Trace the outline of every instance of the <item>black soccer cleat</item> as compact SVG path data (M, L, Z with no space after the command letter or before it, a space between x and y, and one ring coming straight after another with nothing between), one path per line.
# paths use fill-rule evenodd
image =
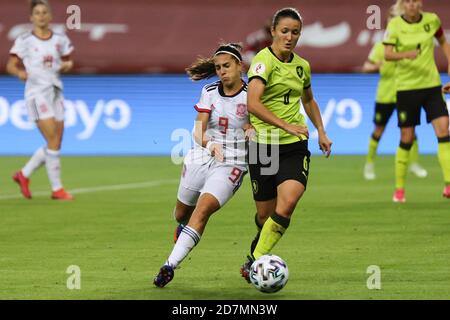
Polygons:
M171 266L167 265L165 265L161 267L159 272L157 276L155 277L153 282L155 286L162 288L166 285L173 279L174 275L174 270Z
M253 263L255 259L250 255L247 256L247 261L241 266L240 271L241 276L248 282L246 283L250 283L250 272L251 266Z

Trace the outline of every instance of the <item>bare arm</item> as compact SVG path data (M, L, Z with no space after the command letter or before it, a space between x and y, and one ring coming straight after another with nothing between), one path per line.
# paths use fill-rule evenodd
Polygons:
M382 64L381 62L375 63L371 61L367 60L364 64L362 68L362 72L367 73L374 73L378 72Z
M19 64L20 60L17 56L11 55L13 56L10 56L7 63L6 70L10 75L16 76L21 80L26 81L27 77L27 75L26 71L21 68L19 68Z
M396 61L404 59L408 59L415 60L419 53L419 50L415 50L403 52L395 52L394 50L394 46L392 45L385 45L385 60L388 61Z
M450 82L449 82L443 86L442 91L445 93L450 94Z
M213 143L210 138L206 133L210 116L210 114L205 112L199 112L196 119L194 130L194 139L196 143L207 149L213 157L220 161L223 161L223 150L221 145L217 143Z
M447 59L448 63L448 73L450 76L450 45L445 36L445 34L443 34L437 39Z
M72 59L69 57L64 57L63 56L61 65L60 70L60 72L65 73L69 72L73 67L74 65L73 59Z
M308 136L307 127L303 126L296 125L290 124L274 115L261 101L261 98L264 92L265 86L262 80L256 78L249 82L247 93L247 107L249 112L258 118L267 123L274 126L284 130L289 133L293 135L298 136L303 135Z
M319 139L319 144L320 148L326 156L326 157L330 157L332 141L328 138L324 129L323 123L319 107L313 96L311 87L304 91L302 98L302 103L304 107L306 113L311 121L318 131Z

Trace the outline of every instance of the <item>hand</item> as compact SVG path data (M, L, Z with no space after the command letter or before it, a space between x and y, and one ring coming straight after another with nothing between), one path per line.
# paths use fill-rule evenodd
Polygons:
M26 71L22 70L20 70L17 74L18 78L23 81L26 81L28 77L28 75Z
M71 60L67 61L63 61L61 64L59 71L65 73L63 72L67 72L71 70L73 66L73 61Z
M404 58L406 59L415 60L419 54L421 52L418 50L414 50L410 51L404 52Z
M309 136L308 128L307 127L302 125L287 124L283 127L283 131L284 130L290 134L299 137L302 135L306 136L307 139Z
M207 146L206 146L212 157L213 157L218 161L222 162L224 161L223 148L221 144L211 142L208 142Z
M450 94L450 82L449 82L442 87L442 92L445 93Z
M327 137L326 133L322 131L323 132L319 132L319 147L320 149L327 158L330 156L331 152L332 141Z
M248 141L252 140L256 135L256 131L254 127L251 125L249 124L243 127L244 131L245 140Z

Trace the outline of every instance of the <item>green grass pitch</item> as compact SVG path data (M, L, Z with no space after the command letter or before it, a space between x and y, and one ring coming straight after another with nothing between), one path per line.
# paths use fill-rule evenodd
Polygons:
M0 299L267 299L450 299L450 201L442 198L441 173L436 156L422 156L421 161L430 173L426 180L409 176L407 184L407 204L395 204L391 202L394 169L392 156L377 157L377 180L369 182L362 179L363 156L334 156L329 160L316 156L312 158L308 190L297 208L288 231L273 252L287 261L291 277L283 291L270 295L258 292L240 277L239 270L255 232L253 217L255 212L248 176L234 198L210 220L200 243L176 272L174 280L163 290L152 286L153 277L172 249L174 222L172 212L176 197L180 167L172 164L169 157L63 157L63 179L68 190L75 192L76 200L72 202L56 202L49 199L49 186L44 168L33 176L31 187L36 197L30 201L20 198L18 188L11 180L11 174L26 161L27 157L0 157ZM65 286L69 275L65 272L71 264L81 268L81 290L70 290ZM367 268L375 264L381 268L381 290L369 290L366 285L368 277Z

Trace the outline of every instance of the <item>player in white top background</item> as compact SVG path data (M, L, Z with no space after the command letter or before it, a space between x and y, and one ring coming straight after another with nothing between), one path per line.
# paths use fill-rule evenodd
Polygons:
M59 75L62 72L69 72L73 66L73 60L69 57L74 48L66 35L53 32L50 28L50 24L52 17L48 2L43 0L32 0L31 5L31 14L30 18L34 29L19 36L12 47L6 69L9 74L13 75L26 82L25 87L25 101L30 121L34 121L48 144L38 149L22 169L14 174L13 178L19 185L23 196L28 199L32 197L29 187L29 179L33 172L45 164L52 189L51 198L61 200L73 200L72 195L65 191L61 182L61 176L60 151L64 128L64 98L62 94L63 85ZM20 68L20 60L26 69Z
M182 174L178 191L176 207L174 211L175 220L180 224L176 231L175 238L175 244L172 252L154 280L154 284L159 287L164 287L174 277L174 271L195 245L199 242L210 216L222 207L230 199L240 186L244 175L247 171L246 156L246 142L254 132L249 122L247 107L247 84L241 79L242 65L241 46L236 44L226 44L220 46L211 58L200 58L185 70L193 81L209 78L216 74L220 80L203 87L200 99L195 108L198 112L194 129L194 147L189 151L184 160Z

